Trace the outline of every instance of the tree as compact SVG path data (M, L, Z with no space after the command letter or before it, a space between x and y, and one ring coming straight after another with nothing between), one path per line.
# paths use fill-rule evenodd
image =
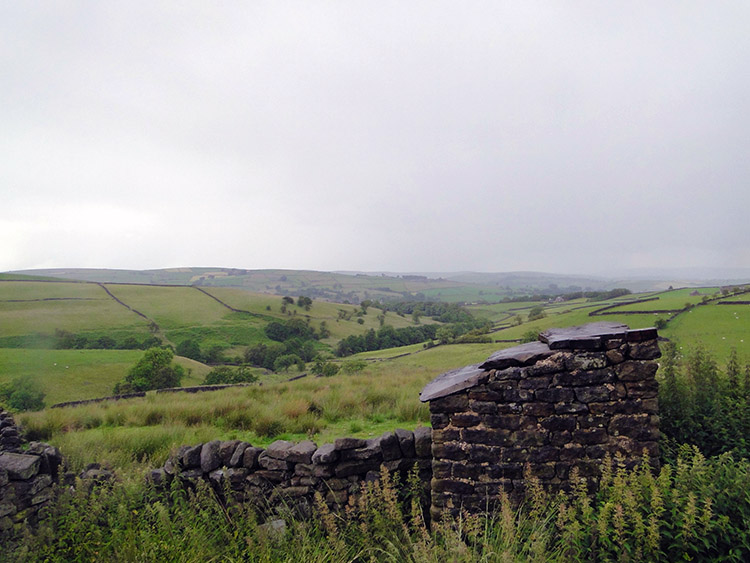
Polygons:
M253 382L257 380L257 376L253 374L244 366L234 369L228 366L219 366L207 374L202 385L231 384Z
M194 340L190 339L186 339L179 343L176 349L177 355L185 357L199 361L202 361L203 357L199 344Z
M181 366L172 363L175 354L168 348L149 348L144 355L130 370L124 380L115 386L115 394L144 391L179 386L181 380L184 375L184 370Z
M301 358L295 354L287 354L279 356L275 359L274 364L274 371L278 372L281 371L287 371L290 366L295 365L299 365L300 362L302 362Z
M546 316L544 312L543 306L539 305L532 308L529 312L528 316L528 320L531 321L541 319Z
M312 300L310 297L304 296L299 296L297 302L298 307L301 307L308 311L311 309L312 305Z

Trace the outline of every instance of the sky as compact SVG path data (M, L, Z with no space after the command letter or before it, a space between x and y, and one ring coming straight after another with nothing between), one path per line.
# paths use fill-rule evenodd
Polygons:
M0 271L53 267L160 268L186 266L382 271L534 271L599 274L626 269L666 267L748 268L750 259L750 3L743 1L404 2L400 1L273 2L117 2L0 2Z

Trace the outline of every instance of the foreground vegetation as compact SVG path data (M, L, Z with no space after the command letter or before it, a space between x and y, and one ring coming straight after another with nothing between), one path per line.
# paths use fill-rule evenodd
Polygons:
M272 515L279 527L263 523L255 507L224 502L205 485L192 492L173 487L169 493L158 493L139 480L105 485L91 492L82 486L64 491L39 530L27 532L19 544L4 550L0 558L9 561L43 560L48 561L384 561L433 562L516 561L562 562L579 561L657 561L702 560L746 561L750 554L750 501L745 493L750 485L750 465L746 460L736 461L728 454L709 460L691 448L683 448L674 465L664 465L659 472L652 472L648 460L630 472L613 460L604 459L601 487L593 497L588 495L585 480L576 480L571 495L548 496L531 480L526 504L516 509L506 499L488 516L469 515L429 525L425 520L426 508L416 479L399 486L385 470L378 484L369 483L358 498L343 511L331 512L321 501L316 504L312 519L301 519L291 511Z

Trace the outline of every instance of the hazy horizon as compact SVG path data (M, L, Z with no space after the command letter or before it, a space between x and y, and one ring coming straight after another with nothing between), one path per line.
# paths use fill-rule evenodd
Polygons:
M750 173L750 76L746 71L750 45L750 5L744 2L524 3L377 2L303 4L287 2L216 5L190 1L178 4L102 2L75 4L4 3L0 8L0 119L4 125L0 140L0 271L58 267L149 269L210 263L245 269L292 269L382 271L530 271L593 275L622 271L665 268L745 269L750 267L750 189L746 186Z

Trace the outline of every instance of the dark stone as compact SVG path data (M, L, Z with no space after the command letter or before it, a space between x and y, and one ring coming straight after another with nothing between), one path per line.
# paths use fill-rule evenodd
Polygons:
M519 429L521 422L521 417L517 415L498 415L496 416L488 415L483 417L483 420L486 427L490 428L512 430Z
M172 476L169 474L163 469L155 469L150 471L148 475L148 480L152 483L157 487L165 487L169 482Z
M539 417L544 417L552 415L554 412L554 407L551 403L541 402L531 402L523 405L523 409L522 411L524 415L534 416Z
M347 437L345 438L339 438L335 440L334 445L334 449L338 451L360 448L367 446L367 441L363 439Z
M606 352L607 361L611 364L618 364L624 361L624 356L619 350L615 349L611 349Z
M578 444L570 443L566 443L559 451L559 459L562 461L571 461L579 459L583 457L585 453L585 448Z
M460 461L468 458L467 451L459 443L451 442L452 443L433 444L432 449L433 459L444 460L451 460Z
M584 403L579 403L559 403L555 405L555 414L581 414L589 412L589 407Z
M590 413L594 415L612 415L618 412L621 407L621 401L609 401L611 402L590 403L589 406Z
M220 444L221 444L217 439L204 444L200 456L200 467L203 473L209 473L218 468L221 464L221 458L219 454Z
M573 439L578 443L585 445L601 444L607 441L609 436L606 429L602 428L588 428L586 429L580 429L573 432Z
M427 427L418 427L414 430L415 450L416 456L422 458L427 458L431 457L431 429Z
M658 396L658 384L656 380L647 380L643 381L627 382L625 384L628 398L654 398Z
M549 462L558 460L559 456L559 448L552 446L543 446L538 448L531 448L529 451L529 455L528 459L532 464Z
M452 463L448 461L435 460L432 464L432 469L433 477L437 479L443 479L451 477Z
M189 447L184 451L183 456L183 462L182 466L186 469L190 469L200 467L201 463L201 455L202 445L200 444L193 447Z
M486 370L475 364L447 372L439 376L425 386L420 395L420 401L424 402L431 401L454 394L463 390L474 386L487 380L488 374Z
M469 495L474 493L474 488L471 484L450 479L433 479L431 483L431 490L435 493L451 493L459 495Z
M356 475L364 475L369 471L378 471L380 467L380 463L377 461L348 461L339 463L334 470L336 476L340 478Z
M604 386L592 386L588 387L579 387L575 388L575 393L577 400L583 403L600 402L609 401L611 390Z
M487 477L494 480L501 479L519 479L523 477L524 467L522 463L497 463L488 466L486 470Z
M564 372L557 374L553 377L552 385L557 386L577 386L598 385L606 383L610 383L614 381L614 371L611 368L605 369L586 371L582 371Z
M503 429L492 428L488 429L466 429L462 431L463 440L471 444L480 444L502 446L507 446L512 444L511 435L511 431Z
M222 465L226 466L230 465L231 460L235 451L237 447L241 442L240 440L222 441L219 450L219 454Z
M382 452L383 460L387 461L401 458L402 454L399 443L399 439L394 432L385 432L380 438L380 448Z
M618 375L620 380L625 382L630 381L639 381L653 379L658 368L657 364L652 362L646 363L638 361L628 361L620 364L617 368Z
M568 388L552 387L554 388L542 389L538 389L535 393L535 398L540 401L553 403L560 402L569 402L573 400L574 394L572 390Z
M470 400L469 408L474 412L481 414L488 414L492 415L497 413L498 409L496 402L484 401ZM434 422L432 425L433 429L435 428Z
M482 385L480 388L475 389L471 389L468 394L468 399L478 401L494 402L502 400L502 393L495 391L491 390L486 386Z
M502 448L497 446L490 446L477 444L469 447L468 454L468 459L475 463L483 463L488 462L493 464L501 460Z
M607 361L606 356L602 353L591 353L587 354L581 354L571 355L566 361L566 369L570 371L587 371L606 368L607 366Z
M577 422L575 416L551 416L540 421L541 426L545 429L553 432L562 431L571 431L576 429Z
M465 412L468 407L468 397L464 394L457 395L453 395L440 398L430 401L430 413L446 413Z
M520 430L513 433L510 440L510 444L520 447L539 446L544 445L548 438L547 433L536 430Z
M627 335L627 341L630 343L637 342L641 342L649 340L655 340L658 338L658 334L657 329L653 328L646 328L642 329L636 329L628 330Z
M382 453L379 440L366 440L365 446L355 449L349 449L340 451L340 456L342 460L354 460L367 461L371 460L382 461Z
M501 370L495 370L491 372L490 381L496 381L517 380L521 378L522 374L522 370L517 367L514 367Z
M449 425L450 421L450 417L448 414L440 413L431 414L431 426L433 431L444 428Z
M551 376L547 375L547 376L530 377L519 381L519 390L524 389L540 389L549 387L551 380Z
M259 455L263 452L263 449L256 447L251 446L247 446L243 453L242 462L242 466L250 470L257 468L257 463Z
M476 481L483 472L481 467L472 463L455 463L453 466L453 477L459 479L465 479L473 481Z
M566 430L551 432L549 440L551 445L561 447L569 443L572 439L572 431Z
M414 443L414 435L412 431L401 429L396 429L394 432L398 439L400 448L404 456L408 458L416 457L416 453Z
M578 421L580 428L594 428L599 427L601 428L607 426L611 418L606 416L600 416L590 415L585 417L580 417Z
M498 351L491 355L484 363L479 366L482 369L491 369L502 370L511 367L531 365L539 361L552 355L550 348L546 344L539 342L533 342Z
M230 460L229 465L231 467L239 467L243 465L243 460L244 452L247 447L251 447L251 444L244 442L240 442L237 446Z
M258 470L253 474L248 476L246 480L248 480L254 477L273 483L280 483L289 479L290 476L288 472L284 471L270 470ZM275 460L278 461L283 461L281 460Z
M461 439L460 429L454 428L446 428L448 429L437 430L433 429L431 434L433 443L438 442L456 441ZM416 457L416 452L414 455L408 457Z
M644 342L631 344L629 352L630 357L637 360L652 360L661 357L661 354L657 340L652 340Z
M451 415L451 424L456 427L472 427L478 425L482 421L482 417L476 414L470 413L458 413Z

